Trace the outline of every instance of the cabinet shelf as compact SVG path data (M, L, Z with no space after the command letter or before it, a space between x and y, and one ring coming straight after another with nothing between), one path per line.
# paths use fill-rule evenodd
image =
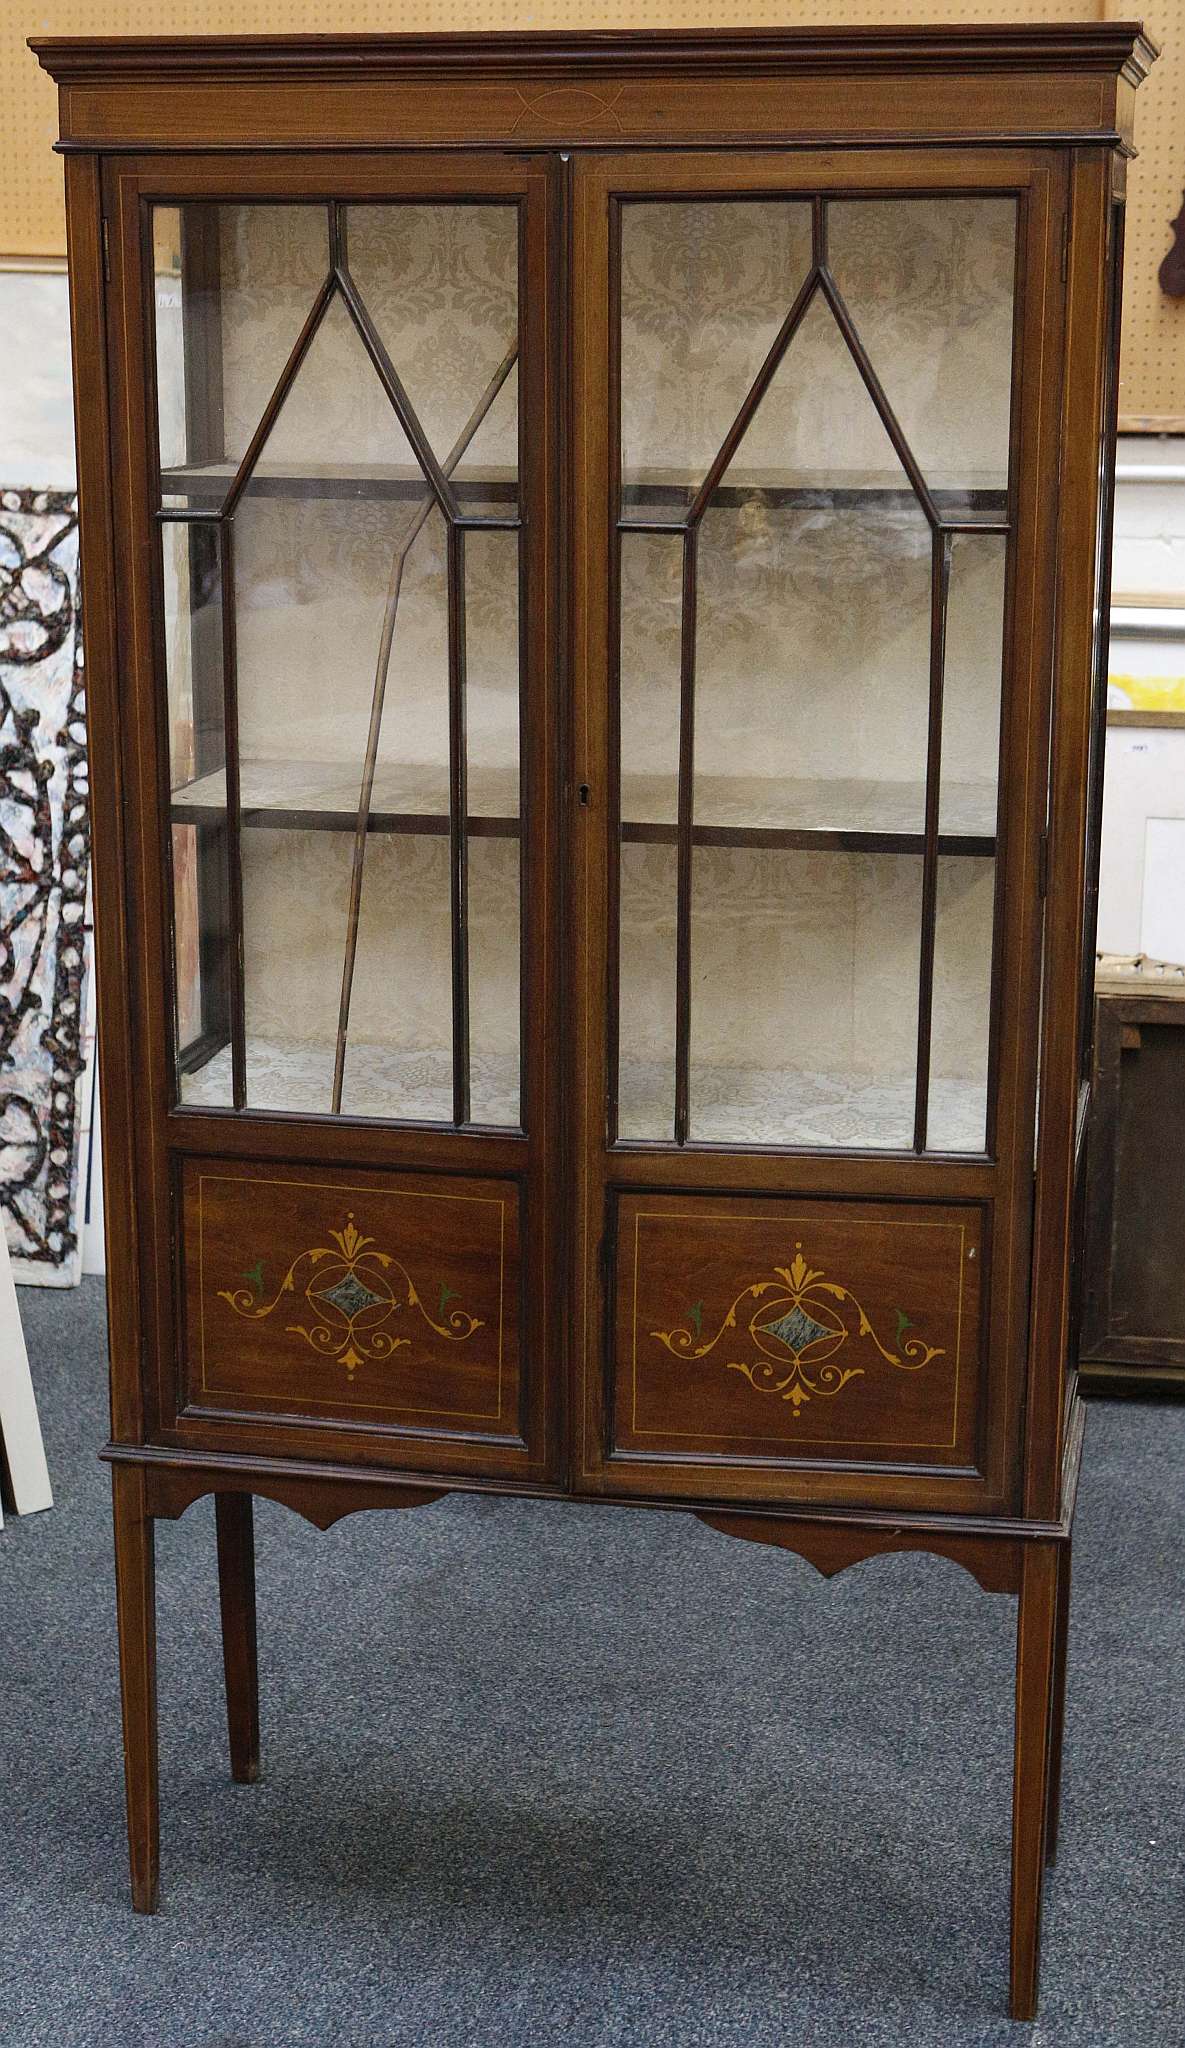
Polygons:
M303 464L299 467L263 462L253 470L247 490L253 495L280 498L421 500L429 488L422 473L415 465L348 462ZM161 469L161 495L167 500L186 499L203 509L221 504L236 473L235 463L221 462ZM459 502L515 503L519 491L514 467L503 465L484 465L479 473L467 473L462 465L452 476L451 483Z
M243 826L248 829L352 832L356 824L361 763L243 761L240 774L240 802ZM369 822L371 832L432 836L448 834L448 768L422 764L380 764L376 772ZM472 836L513 838L519 835L517 777L512 768L471 770L469 830ZM225 773L219 769L173 791L170 813L174 824L205 824L221 821L226 815Z
M917 508L917 500L898 472L734 468L712 498L715 506L735 506L759 497L772 506L842 508L873 504L888 509ZM251 476L250 493L279 498L420 500L428 486L416 466L344 462L331 464L278 465L261 462ZM698 472L658 467L630 472L622 482L623 523L628 526L632 512L650 508L677 512L687 507L703 479ZM971 521L1002 522L1007 512L1007 491L997 483L973 474L961 480L941 479L931 487L938 511ZM237 469L233 462L174 466L161 471L161 492L166 500L183 499L204 510L221 504ZM477 472L460 467L451 480L459 502L514 503L519 489L513 466L485 463Z
M920 853L924 846L924 785L919 781L799 780L717 775L696 778L694 844L701 847L736 846ZM241 819L246 829L352 832L357 815L358 769L352 765L244 761L241 773ZM430 836L448 834L448 774L442 766L382 764L376 775L370 817L371 832ZM994 784L945 783L938 850L944 856L987 857L995 851L996 794ZM673 845L677 838L675 777L626 773L622 786L622 838L629 843ZM517 779L512 769L471 769L469 832L474 837L513 838L519 835ZM225 775L219 770L174 790L170 807L173 824L205 825L222 821L226 811Z
M918 500L900 470L884 470L756 466L743 468L734 464L710 501L714 507L739 505L759 498L773 508L841 509L864 506L890 510L915 510L921 516ZM956 519L1001 523L1007 515L1007 491L998 478L975 471L959 477L942 476L927 479L938 512ZM703 480L701 473L654 466L627 471L622 477L622 527L629 528L632 513L648 507L686 509Z

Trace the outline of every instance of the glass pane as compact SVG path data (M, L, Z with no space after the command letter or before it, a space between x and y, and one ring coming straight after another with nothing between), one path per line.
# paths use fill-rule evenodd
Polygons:
M245 451L329 269L327 211L319 206L195 203L153 209L158 407L164 502L217 503ZM204 473L177 477L166 472L190 466Z
M683 544L680 536L625 534L620 544L621 630L619 665L619 710L621 741L621 857L619 875L619 1039L618 1132L621 1137L661 1140L670 1136L673 1120L676 902L675 823L677 814L681 601Z
M182 1101L194 1099L196 1076L229 1036L229 878L225 802L220 573L217 531L209 526L170 524L162 529L162 580L173 820L172 836L175 1000L175 1023ZM224 1097L216 1091L207 1099L229 1106L229 1074Z
M997 823L1007 537L986 535L957 535L952 540L946 636L940 816L941 833L973 836L994 835Z
M517 209L503 206L165 208L157 224L158 265L176 247L181 306L158 316L163 460L214 458L214 475L163 478L166 500L185 488L207 513L202 525L162 525L162 550L212 549L216 639L171 631L166 652L171 704L215 698L215 740L201 761L174 748L178 960L209 953L209 908L191 875L199 811L223 854L222 941L230 968L218 1033L180 1085L184 1100L348 1115L519 1123L519 533L451 531L425 472L467 465L459 516L517 519ZM234 612L223 621L216 566L223 551ZM263 425L251 468L227 498L235 468ZM195 388L207 416L201 448L194 445ZM192 1020L193 992L177 989L178 1022ZM199 243L205 255L199 285L185 268ZM241 894L241 950L228 942ZM223 730L223 627L230 660ZM350 267L330 277L331 242ZM242 830L231 833L237 790Z
M865 348L931 490L947 495L942 508L954 515L999 513L1008 479L1012 383L1012 352L1017 203L1013 197L951 197L842 200L828 206L828 262Z
M703 824L918 833L923 827L929 687L931 530L825 300L815 296L703 518L700 530L696 663L696 821ZM828 488L751 490L744 478L774 474L780 457L791 475L828 479Z
M993 848L997 829L1003 666L1003 633L1007 555L1005 536L956 536L952 541L947 622L939 826L947 856L963 840L958 856L940 858L937 865L932 1025L927 1140L930 1150L960 1152L984 1150L987 1137L988 1097L996 871Z
M741 848L697 848L693 866L690 1136L701 1141L908 1149L913 1139L921 866L913 857Z
M243 763L244 961L249 1105L327 1111L331 1108L339 1002L350 909L351 824L357 809L392 557L392 530L407 508L360 499L289 499L247 492L235 518L240 743ZM444 522L433 511L406 556L389 667L361 891L342 1113L410 1117L451 1115L450 912L447 825L449 784L447 615ZM246 822L284 809L296 825L304 811L321 812L330 830L259 833ZM384 1046L424 1057L390 1064L385 1110L379 1106ZM383 827L416 817L431 822L432 838ZM332 677L332 690L293 689L292 678ZM275 1037L297 1039L290 1069ZM255 1095L256 1040L261 1084L267 1096ZM293 1099L278 1099L290 1071ZM252 809L256 776L263 806Z
M626 842L622 843L619 876L619 1055L617 1131L620 1138L661 1141L671 1138L674 1114L676 946L676 863L673 845Z
M471 1120L476 1123L517 1126L521 1119L520 1074L520 850L517 837L473 837L469 851Z
M627 516L685 502L702 479L811 265L811 216L809 203L773 201L631 202L621 208L621 367L623 506Z
M941 859L938 864L928 1141L930 1150L960 1152L984 1150L986 1135L989 1041L995 886L995 860L961 857Z
M469 843L471 1115L474 1122L517 1124L520 1118L520 951L521 941L519 651L518 539L513 533L469 532L465 540L465 597ZM479 514L492 513L495 505L485 493L474 505Z
M352 206L346 210L348 266L435 452L441 461L463 433L474 405L518 339L517 215L504 206ZM499 480L513 484L517 471L517 421L513 382L481 435L482 479L488 485L491 464L501 472Z
M619 1136L679 1141L982 1150L985 1135L1007 532L1007 520L1016 204L1010 199L821 201L790 201L631 203L622 210L622 519L673 521L672 535L623 535L620 592ZM917 1074L920 1003L931 1005L929 1074ZM680 700L692 764L680 827Z

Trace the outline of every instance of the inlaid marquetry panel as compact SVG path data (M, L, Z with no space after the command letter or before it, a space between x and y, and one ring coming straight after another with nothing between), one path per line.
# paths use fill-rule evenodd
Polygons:
M207 1161L188 1161L181 1184L186 1288L185 1373L189 1407L295 1415L320 1421L349 1420L406 1430L504 1437L518 1434L519 1202L515 1184L284 1166L274 1171Z
M616 1453L725 1459L851 1460L973 1467L980 1386L980 1300L986 1251L984 1215L979 1207L655 1195L621 1198L616 1231L617 1297L612 1447Z

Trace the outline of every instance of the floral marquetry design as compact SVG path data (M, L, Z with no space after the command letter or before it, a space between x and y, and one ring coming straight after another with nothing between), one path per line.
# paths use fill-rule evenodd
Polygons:
M882 1341L861 1303L847 1286L825 1277L825 1270L809 1268L798 1242L790 1267L775 1266L772 1276L753 1280L736 1295L714 1336L703 1338L703 1303L693 1304L685 1325L651 1332L673 1355L697 1361L715 1351L729 1333L744 1328L757 1356L723 1359L725 1369L742 1373L756 1390L792 1403L795 1417L813 1396L832 1398L866 1369L840 1356L861 1340L869 1340L883 1360L900 1371L917 1371L944 1354L943 1347L929 1345L918 1335L906 1336L915 1326L905 1310L897 1309L892 1345Z
M412 1337L385 1327L397 1314L414 1312L440 1337L462 1343L482 1326L482 1321L457 1304L455 1292L445 1281L440 1284L437 1314L431 1314L404 1264L392 1254L378 1249L374 1238L361 1234L350 1211L343 1229L327 1232L333 1244L310 1247L291 1262L274 1296L267 1300L263 1260L241 1274L248 1287L218 1290L218 1298L227 1302L237 1315L259 1322L270 1318L287 1298L295 1296L298 1315L303 1302L311 1313L309 1320L284 1323L284 1332L301 1336L319 1354L339 1360L350 1377L363 1362L384 1360L412 1342Z

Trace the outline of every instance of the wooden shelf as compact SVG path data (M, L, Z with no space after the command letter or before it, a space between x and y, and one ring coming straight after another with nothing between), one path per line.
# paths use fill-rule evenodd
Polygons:
M714 496L713 505L738 505L759 497L771 505L840 507L874 504L890 509L917 508L918 501L899 472L749 469L733 468ZM263 462L254 470L248 488L250 495L281 497L419 500L429 487L415 465L353 463L284 465ZM656 467L629 472L622 484L623 521L629 525L631 511L647 507L685 509L703 480L699 473ZM954 517L999 521L1007 515L1007 492L996 481L974 473L960 479L943 478L930 486L938 508ZM222 504L237 465L221 462L169 468L161 472L161 491L166 500L183 499L205 510ZM517 476L512 466L487 464L474 471L462 464L452 479L459 502L513 503L517 496Z
M858 779L785 779L751 776L700 775L695 780L693 844L704 846L748 845L921 853L924 843L925 787L921 780L905 782ZM996 796L994 784L944 784L939 851L957 854L992 855L995 846ZM673 843L676 836L676 777L627 775L622 779L623 838L644 843Z
M245 829L353 831L356 823L361 762L308 764L283 761L243 761L240 776L240 805ZM431 835L448 833L448 773L445 765L380 763L376 771L369 824L371 832ZM518 837L517 774L513 768L477 769L471 763L469 832L476 837ZM171 813L174 824L220 822L226 811L225 775L221 769L173 791Z
M925 790L923 783L705 776L696 778L694 845L917 853L923 851ZM250 829L352 832L356 823L359 769L353 764L244 762L240 775L243 827ZM375 776L369 830L378 833L441 835L448 833L448 777L444 765L381 764ZM943 790L939 852L945 855L988 858L995 850L996 791L993 784L946 783ZM626 774L622 788L622 837L627 843L674 844L677 836L675 776ZM513 768L470 767L469 833L475 837L518 837L517 777ZM220 770L175 790L170 813L175 824L208 825L226 817L225 776Z
M733 466L712 498L713 507L737 505L759 499L772 507L801 507L823 509L869 506L895 510L916 510L921 518L921 506L901 470L854 470ZM946 476L927 480L938 509L952 518L1000 522L1007 515L1007 491L996 478L978 471L957 478ZM632 513L648 506L686 509L702 481L700 474L656 467L627 470L622 477L622 525L629 527Z

